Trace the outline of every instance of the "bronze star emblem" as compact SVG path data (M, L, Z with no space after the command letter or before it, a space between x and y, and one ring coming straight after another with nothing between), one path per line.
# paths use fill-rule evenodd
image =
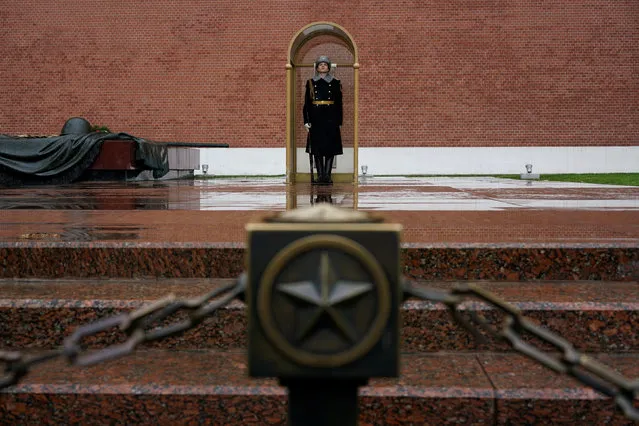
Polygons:
M302 238L283 248L270 262L261 277L257 300L257 312L261 326L272 345L289 359L301 365L321 367L335 367L349 363L367 354L381 337L390 314L390 289L386 276L369 251L354 241L341 236L320 234Z
M305 281L281 284L277 286L277 290L288 295L297 300L313 305L315 308L310 314L303 317L295 340L301 341L319 329L320 321L324 315L329 318L335 328L347 339L352 343L356 342L358 338L357 332L346 317L336 307L341 303L350 301L371 291L374 285L368 282L357 282L341 280L337 277L328 252L322 252L318 269L316 281Z

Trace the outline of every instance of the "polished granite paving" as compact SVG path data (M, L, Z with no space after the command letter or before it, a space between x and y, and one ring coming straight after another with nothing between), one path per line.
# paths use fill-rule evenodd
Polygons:
M637 377L637 297L639 230L639 188L482 178L396 178L366 177L357 185L337 184L332 187L313 187L308 184L286 185L283 178L140 182L89 182L57 187L0 188L0 323L6 326L2 344L12 347L52 348L74 327L105 315L126 312L171 291L182 297L202 294L213 285L227 284L244 269L245 224L279 211L322 202L373 212L403 226L403 274L422 284L444 289L458 281L482 280L483 286L516 305L532 320L568 338L579 336L578 350L599 353L598 359L630 378ZM246 317L238 302L222 310L203 327L123 359L86 369L72 368L61 362L36 370L14 389L0 393L0 417L13 424L146 424L151 416L156 424L202 423L201 419L225 419L225 424L284 424L286 415L285 392L275 382L246 379ZM612 402L571 379L554 374L512 352L497 347L479 348L468 334L458 335L447 311L429 302L409 301L402 307L404 367L400 379L373 380L361 392L361 424L471 424L629 424ZM112 344L116 336L104 334L94 345Z
M45 242L186 242L241 243L245 240L245 223L257 220L270 213L323 202L380 214L388 221L403 224L403 243L436 246L442 244L550 244L635 246L639 241L639 187L535 181L481 177L361 177L359 184L336 184L332 186L287 185L283 177L269 178L240 178L146 182L86 182L54 187L0 188L0 242L40 241Z

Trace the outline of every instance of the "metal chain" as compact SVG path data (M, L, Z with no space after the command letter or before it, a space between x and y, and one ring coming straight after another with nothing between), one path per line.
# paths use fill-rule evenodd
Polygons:
M580 382L613 399L615 403L630 420L639 421L639 410L633 406L633 399L639 396L639 380L631 381L608 367L577 351L571 343L559 336L534 324L524 317L518 308L507 303L492 293L473 284L461 285L449 291L415 286L412 282L405 280L403 284L404 299L414 298L446 305L455 320L480 341L485 341L484 333L506 342L516 351L561 374L567 374ZM114 359L132 353L140 344L178 335L197 326L219 309L237 298L243 300L247 284L246 274L242 274L234 284L214 290L197 298L176 300L173 294L130 313L107 318L80 327L64 341L63 347L56 350L34 355L0 350L0 362L5 364L4 373L0 378L0 389L15 385L35 366L60 357L66 357L73 365L86 366ZM80 344L83 339L105 331L116 326L129 336L125 342L89 352ZM502 328L498 328L474 312L461 309L463 302L473 298L478 299L505 315ZM560 354L556 357L521 339L526 333L558 349ZM155 326L180 311L188 311L187 319L160 328Z
M61 357L67 358L72 365L86 366L114 359L132 353L140 344L178 335L200 324L217 310L237 298L242 299L247 283L246 275L242 274L233 284L212 291L199 297L183 300L176 300L174 296L170 295L130 313L102 319L80 327L64 341L63 347L52 351L35 355L0 350L0 365L4 364L4 373L0 377L0 389L14 385L36 365ZM89 352L81 344L83 339L115 327L129 335L125 342ZM153 326L181 311L188 311L188 318L180 322L176 322L160 328Z
M58 350L35 355L25 354L17 352L6 351L0 350L0 362L5 364L4 372L2 376L0 376L0 389L11 386L18 383L18 381L30 371L34 366L51 360L57 358L62 355L62 351Z
M631 381L605 365L577 351L571 343L550 331L536 325L524 317L518 308L505 302L494 294L474 284L460 285L448 292L434 289L420 288L408 281L404 281L404 290L405 298L412 297L433 302L440 302L447 306L455 320L480 341L486 341L482 332L507 343L518 352L551 369L558 373L569 375L585 385L613 399L626 417L634 421L639 421L639 410L633 406L633 399L639 398L639 380ZM464 311L460 308L462 303L473 298L478 299L505 315L501 329L474 312ZM555 356L538 348L522 339L526 333L559 350L559 354ZM471 322L465 317L470 316Z

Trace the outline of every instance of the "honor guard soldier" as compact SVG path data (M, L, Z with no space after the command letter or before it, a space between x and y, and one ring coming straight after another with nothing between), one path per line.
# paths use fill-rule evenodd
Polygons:
M313 176L312 164L314 159L318 173L317 183L332 184L331 173L335 155L343 155L340 127L343 121L342 95L341 82L331 74L331 60L326 56L320 56L314 63L314 76L307 81L303 111L304 125L308 133L307 138L306 152L311 156L311 176Z

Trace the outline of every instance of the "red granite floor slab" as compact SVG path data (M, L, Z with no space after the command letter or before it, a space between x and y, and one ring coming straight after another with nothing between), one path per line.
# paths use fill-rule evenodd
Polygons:
M309 205L318 191L328 192L336 206L377 212L392 222L402 223L404 230L404 242L412 244L527 244L544 243L567 244L622 244L636 246L639 239L639 188L607 185L569 184L536 182L531 187L517 180L478 178L384 178L366 179L358 185L339 184L329 188L314 188L307 184L286 185L282 179L255 179L201 181L139 182L89 182L58 187L0 188L0 242L99 242L106 241L243 243L245 239L244 225L272 212Z
M469 212L395 211L379 213L390 223L400 223L403 227L402 242L433 246L461 244L533 244L549 243L575 245L581 244L604 245L636 245L639 240L639 213L632 211L572 211L558 212L550 210L525 211ZM258 221L272 212L262 210L258 211L144 211L136 210L117 213L113 211L96 211L50 210L44 215L39 210L0 211L0 242L134 242L138 243L159 242L169 242L245 243L245 223Z

